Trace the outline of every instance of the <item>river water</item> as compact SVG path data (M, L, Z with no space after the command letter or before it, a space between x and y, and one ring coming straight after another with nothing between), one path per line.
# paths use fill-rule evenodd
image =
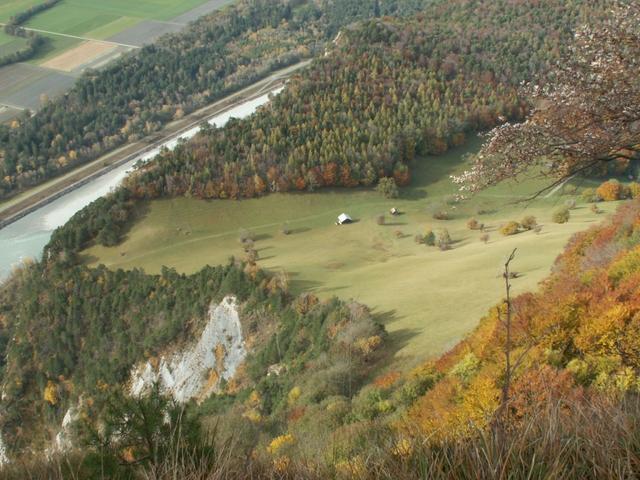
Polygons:
M13 267L28 258L39 258L54 229L64 224L78 211L93 201L116 188L139 160L146 161L156 156L162 147L158 147L105 174L74 190L0 230L0 279L6 277ZM244 118L255 112L258 107L268 102L270 94L280 93L280 88L245 102L209 119L209 124L221 127L231 118ZM189 139L197 133L201 127L197 126L170 139L161 145L172 150L180 139Z

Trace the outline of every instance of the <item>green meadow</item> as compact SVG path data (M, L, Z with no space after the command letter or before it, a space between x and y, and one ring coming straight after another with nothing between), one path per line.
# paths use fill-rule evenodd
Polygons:
M224 263L230 256L244 256L238 233L245 229L253 233L261 267L287 273L294 292L311 291L322 297L352 298L369 305L384 323L400 356L422 358L440 354L465 336L504 294L500 265L513 248L519 249L513 266L520 276L512 282L515 294L532 290L547 276L554 260L572 235L602 220L615 209L616 202L598 204L606 213L596 214L579 201L568 223L561 225L550 222L552 212L570 198L576 198L582 185L568 185L548 197L529 202L522 202L545 184L541 180L502 184L462 203L453 204L450 197L456 192L448 176L465 168L464 153L478 148L477 140L464 149L454 150L443 156L422 158L415 167L412 186L402 189L400 198L390 200L369 189L319 191L315 193L274 194L258 199L235 201L206 201L184 198L156 200L141 207L141 219L137 221L122 244L111 248L95 246L84 252L88 264L103 263L112 268L142 268L149 272L157 272L165 265L187 273L196 271L204 265ZM445 251L415 243L414 236L430 229L436 230L448 229L453 241L452 249ZM520 221L525 215L534 215L542 226L540 233L530 231L507 237L497 232L500 225L510 220ZM481 241L482 232L469 230L465 224L472 217L485 224L489 242ZM343 212L350 214L357 221L351 225L335 226L336 217ZM445 207L452 215L451 220L433 220L432 211ZM403 213L392 217L387 211L394 206ZM386 225L378 225L377 216L385 213ZM285 223L291 231L287 236L281 230Z
M168 21L202 4L207 0L141 0L134 2L123 0L65 0L50 9L40 13L31 19L25 26L57 33L99 40L106 39L146 20ZM52 58L66 50L79 44L83 40L56 35L42 34L50 39L48 48L34 59L36 63ZM7 22L11 16L41 2L40 0L8 0L0 3L0 22Z

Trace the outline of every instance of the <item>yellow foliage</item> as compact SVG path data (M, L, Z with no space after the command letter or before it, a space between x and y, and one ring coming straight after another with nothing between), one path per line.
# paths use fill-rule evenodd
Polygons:
M260 413L257 409L253 408L252 408L243 413L243 417L248 419L249 420L254 423L258 423L262 421L262 417Z
M105 382L101 379L100 379L96 382L96 386L98 390L102 391L106 391L109 387L108 383Z
M288 403L291 405L295 403L301 395L301 390L299 386L294 386L290 391L288 394Z
M287 456L281 456L273 460L273 464L275 471L281 474L285 473L288 469L290 465L291 461L289 457Z
M247 400L247 404L250 406L256 407L260 405L261 403L261 398L258 392L254 390L249 396Z
M591 318L585 319L575 339L576 346L586 353L601 356L619 356L620 348L626 345L630 348L636 345L640 345L640 341L638 329L638 321L631 321L634 317L633 313L629 306L622 304L614 304L606 311L598 314Z
M289 433L276 437L272 440L267 448L267 452L273 455L275 455L284 448L293 445L295 442L295 438Z
M360 478L364 476L366 472L366 467L363 460L361 456L358 455L350 459L337 462L335 466L336 472L340 478L347 478L351 479L356 478Z
M393 455L400 457L407 457L411 455L413 451L413 445L411 441L405 437L401 437L396 443L392 450Z
M44 393L44 400L48 402L48 403L52 405L56 405L58 401L58 393L56 384L50 380L49 380L45 388Z
M366 338L362 338L357 340L353 345L365 355L368 355L378 348L382 342L382 339L377 335Z

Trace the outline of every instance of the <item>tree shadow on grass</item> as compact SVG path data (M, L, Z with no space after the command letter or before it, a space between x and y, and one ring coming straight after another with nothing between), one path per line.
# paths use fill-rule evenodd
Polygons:
M372 311L373 318L384 326L388 334L385 344L384 350L384 354L391 361L396 354L396 353L406 347L416 335L421 334L419 329L402 328L389 332L388 326L402 318L397 313L395 309L391 310L385 311Z

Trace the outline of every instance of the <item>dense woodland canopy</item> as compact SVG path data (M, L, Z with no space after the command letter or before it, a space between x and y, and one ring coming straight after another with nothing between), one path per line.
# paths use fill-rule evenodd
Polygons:
M312 402L317 404L330 395L341 395L347 399L356 394L378 355L376 351L384 342L384 329L372 319L366 307L333 300L322 302L309 294L295 299L288 294L285 280L271 276L251 265L232 262L225 266L207 267L189 277L165 268L160 275L148 275L141 271L112 271L104 267L91 269L73 263L69 260L32 265L14 274L12 283L0 292L0 327L1 369L3 382L2 431L5 443L16 453L26 447L46 448L50 439L47 431L58 429L67 408L77 407L80 396L99 416L110 391L124 389L133 364L159 356L168 345L190 342L201 333L210 303L219 301L229 293L239 298L245 341L257 343L246 363L246 373L219 398L215 397L202 407L212 413L237 401L239 406L253 391L261 401L249 408L251 415L279 418L287 405L287 394L303 375L313 387ZM266 375L268 366L280 364L285 372L275 377Z
M377 2L351 0L338 2L326 1L319 2L280 0L243 0L221 11L202 18L180 33L168 36L153 44L112 63L103 70L87 72L65 96L47 103L33 118L26 115L10 125L0 125L0 197L37 183L96 157L128 140L133 140L157 130L164 124L256 81L272 71L323 51L325 43L343 26L357 20L384 13L403 14L414 12L425 0L392 0L376 8Z
M557 59L574 26L598 11L593 2L490 2L440 2L432 11L403 22L387 18L368 22L343 34L335 51L298 77L272 104L250 119L232 122L224 129L209 129L174 152L165 152L138 173L123 188L85 208L54 233L41 262L25 267L0 291L0 346L5 352L1 371L8 402L3 402L3 432L13 448L47 441L28 430L45 425L58 426L65 408L84 391L100 407L101 392L126 378L130 364L158 353L168 342L179 341L196 331L209 302L231 291L243 300L249 330L276 334L263 339L247 362L245 382L190 408L211 417L239 437L234 447L244 472L252 462L263 462L270 476L366 477L368 471L389 478L431 477L433 466L441 478L487 475L513 465L549 478L599 478L638 470L637 410L625 408L627 399L637 399L640 388L640 203L624 204L612 220L575 236L538 293L521 295L512 302L513 324L510 341L515 363L506 410L511 423L493 436L505 378L505 303L496 306L469 337L436 361L423 364L408 374L391 367L376 376L385 354L384 331L362 305L287 295L286 278L267 276L252 264L207 268L189 277L166 269L159 275L82 267L77 254L91 241L114 245L142 206L141 197L190 194L209 198L253 196L272 190L307 189L327 185L367 185L384 175L393 175L399 183L408 182L411 164L423 153L438 153L503 116L517 118L526 106L517 95L517 85ZM268 366L281 362L287 366L285 376L265 376ZM56 402L45 392L53 384Z
M172 152L166 152L130 178L127 186L136 197L152 198L163 195L189 195L205 198L236 198L257 196L269 191L310 190L323 186L373 185L380 177L393 176L400 186L409 183L411 164L424 154L437 154L464 142L466 136L491 127L508 119L520 119L529 108L518 94L518 84L545 73L571 40L573 29L588 16L592 20L602 13L600 2L548 0L542 3L503 1L487 2L435 2L424 11L408 19L383 18L366 22L361 27L345 30L335 49L289 83L288 88L259 113L248 119L232 122L222 129L209 129Z

